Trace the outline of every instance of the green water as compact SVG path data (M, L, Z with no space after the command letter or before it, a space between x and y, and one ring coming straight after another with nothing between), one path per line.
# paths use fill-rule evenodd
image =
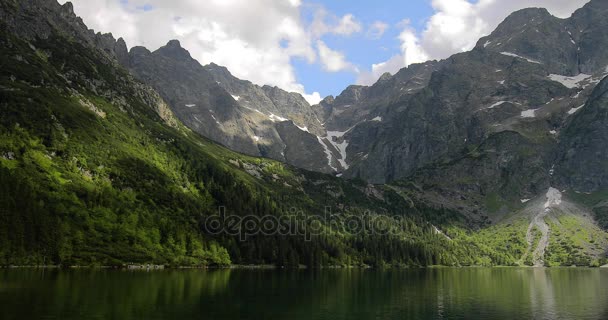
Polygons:
M469 268L460 269L396 270L390 271L368 270L338 270L304 271L271 270L163 271L120 271L86 270L69 271L51 270L0 269L0 319L577 319L608 319L608 269L527 269L505 268L485 269Z

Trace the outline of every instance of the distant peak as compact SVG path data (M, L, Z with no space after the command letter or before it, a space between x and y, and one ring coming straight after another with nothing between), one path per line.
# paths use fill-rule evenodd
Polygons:
M106 40L116 41L112 33L104 33L98 32L96 35L100 38Z
M173 48L182 48L181 44L179 40L173 39L174 40L170 40L167 44L166 47Z
M604 0L592 0L588 2L583 8L595 8L608 9L608 2Z
M485 48L489 46L497 46L505 43L495 40L501 37L511 37L526 31L530 32L536 30L539 25L555 20L559 20L559 18L555 17L546 8L526 8L514 12L505 18L489 36L480 38L476 46L478 48Z
M157 52L165 56L171 57L173 58L186 60L191 59L191 55L187 50L182 47L180 41L176 40L170 40L165 46L158 49Z
M608 10L608 1L604 0L591 0L581 8L575 11L572 17L576 19L581 20L588 23L593 19L598 18L602 20L606 17L606 10Z
M541 22L541 20L556 18L545 8L526 8L514 12L509 15L504 21L501 25L510 29L515 28L520 28L522 26L531 22Z
M378 81L382 81L381 82L390 80L392 78L392 74L389 72L387 72L383 74L382 75L379 79Z
M332 95L330 95L326 97L320 102L322 103L331 104L335 101L335 97Z
M266 85L264 85L261 87L265 90L270 90L274 91L280 89L276 86Z
M213 62L210 62L205 68L210 71L219 72L224 73L222 74L227 74L231 75L229 71L226 67L222 66L219 65Z
M131 48L130 53L132 55L147 55L151 53L148 49L142 46L136 46Z
M518 10L512 13L510 16L524 16L528 17L539 16L553 16L546 8L534 7L530 8L526 8Z
M74 14L73 4L71 2L67 2L61 6L63 11L69 14Z

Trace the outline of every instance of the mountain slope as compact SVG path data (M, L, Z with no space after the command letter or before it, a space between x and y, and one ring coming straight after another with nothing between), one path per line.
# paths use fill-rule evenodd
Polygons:
M588 101L573 117L571 121L562 133L560 142L558 163L556 167L556 174L564 185L583 192L595 192L604 190L608 188L608 152L605 148L608 144L608 78L605 78L597 87Z
M376 266L453 265L514 265L544 260L551 264L593 265L605 262L606 233L597 227L608 220L601 156L596 167L575 166L593 154L603 155L604 82L591 94L606 70L575 80L550 74L549 68L524 58L480 48L442 61L412 66L369 87L351 86L337 99L328 98L320 105L307 108L299 96L268 87L258 87L232 77L225 69L214 65L202 67L175 40L155 52L135 47L127 54L125 42L89 30L74 14L69 3L61 6L53 0L0 1L0 181L0 264L120 265L127 263L152 263L178 265L274 264L282 266L372 265ZM321 171L345 173L351 180L299 169L272 160L239 154L198 135L211 134L225 145L242 143L253 155L283 151L295 165ZM564 201L541 221L537 218L550 186L577 186L581 190L564 190ZM276 228L266 235L248 228L247 221L278 220L300 232L285 234ZM263 124L276 138L266 152L256 141L228 137L225 132L254 136ZM217 230L208 224L226 216L243 223ZM542 233L540 247L531 221L551 231ZM393 181L388 185L372 185L356 177L364 177L372 181ZM528 262L525 252L546 251ZM592 95L585 108L577 108Z
M554 132L558 135L561 128L567 124L570 111L585 103L596 84L607 74L608 60L605 56L605 35L598 26L606 25L606 7L603 1L592 1L568 19L557 19L543 9L525 9L512 14L490 35L481 39L473 51L455 55L441 63L422 90L389 102L379 102L374 108L400 110L391 116L385 116L378 134L361 145L360 137L366 135L367 128L353 128L343 139L359 141L360 146L346 149L348 159L357 159L359 154L365 154L365 159L351 165L345 176L358 177L370 181L380 183L406 178L416 170L431 164L456 157L465 149L477 146L494 133L504 131L517 131L532 141L538 141L544 133ZM354 104L349 108L368 109L367 105ZM556 144L546 139L544 146Z
M0 265L39 265L43 264L84 265L119 265L127 263L151 263L177 265L226 265L232 263L270 263L283 266L356 265L386 265L474 264L483 252L474 245L445 239L426 219L433 218L433 209L416 205L391 189L337 179L331 176L299 170L271 160L237 154L199 136L177 120L158 93L133 78L119 63L122 56L104 48L120 46L120 40L111 45L111 36L103 36L104 46L90 39L98 38L76 19L69 4L63 6L48 0L12 1L2 0L0 4L0 63L2 70L0 81ZM288 219L287 225L300 231L294 234L273 233L264 235L243 225L217 230L207 224L208 219L222 219L223 207L227 215L241 219ZM380 218L392 233L363 232L346 223L353 217L368 224ZM322 212L330 208L337 215L326 217Z
M333 171L326 160L325 149L311 132L321 136L323 130L312 109L301 95L266 86L260 87L234 77L224 68L216 65L202 66L175 40L153 52L141 47L135 47L128 53L129 61L123 64L139 79L155 88L167 102L180 120L195 131L234 150L255 156L263 156L279 160L306 169L329 173Z

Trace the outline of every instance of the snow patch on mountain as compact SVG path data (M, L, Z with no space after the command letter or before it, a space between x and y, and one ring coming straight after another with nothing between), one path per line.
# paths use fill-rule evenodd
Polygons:
M574 108L573 108L570 110L568 112L569 115L572 115L579 111L579 110L585 106L584 104L578 107Z
M582 82L592 77L591 75L581 73L581 74L572 77L554 74L550 74L548 77L550 80L561 83L563 85L568 88L572 89L574 88L581 87L581 82Z
M538 64L542 64L541 62L531 59L523 57L514 53L508 52L501 52L502 55L518 58L525 60L531 63Z
M276 114L271 113L269 117L271 121L276 122L284 122L289 120L280 116L274 115Z
M505 103L507 103L507 101L499 101L495 103L488 107L487 109L492 109Z
M350 129L344 132L338 131L327 131L327 136L328 140L338 151L340 155L340 159L338 161L343 169L348 169L349 165L347 164L346 159L347 155L346 150L349 144L348 140L343 139L341 143L337 141L344 136Z
M524 118L535 118L536 116L536 110L534 109L529 109L531 110L522 111L521 113L521 117Z
M337 171L338 171L338 169L332 165L333 156L332 153L325 142L324 142L322 138L317 136L317 139L319 143L324 149L324 151L326 155L328 163L328 165L332 170Z
M216 124L221 125L221 124L217 119L213 113L213 111L211 110L208 111L211 113L211 116L216 123Z

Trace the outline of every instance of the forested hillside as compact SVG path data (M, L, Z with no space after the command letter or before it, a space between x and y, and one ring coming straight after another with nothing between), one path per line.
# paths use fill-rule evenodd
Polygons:
M428 210L416 208L405 196L361 182L348 182L329 176L297 170L274 161L243 156L225 149L195 134L175 119L162 100L153 90L135 80L110 57L78 36L56 28L47 21L46 37L25 38L10 31L14 29L2 21L0 63L2 70L0 85L0 265L120 265L128 263L150 263L192 266L242 264L310 265L393 265L472 264L479 253L477 249L456 245L437 232L424 217ZM403 219L391 220L392 235L352 232L338 218L337 226L324 225L322 233L307 241L304 236L253 235L242 241L238 235L206 234L204 223L209 216L218 216L218 207L225 207L228 215L284 216L295 212L322 217L327 206L337 213L350 213L363 217L362 213L395 215ZM22 19L48 19L44 16L24 15L18 2L2 1L3 16L20 14ZM52 11L64 9L52 1L44 1ZM305 227L310 221L304 217L301 222Z

